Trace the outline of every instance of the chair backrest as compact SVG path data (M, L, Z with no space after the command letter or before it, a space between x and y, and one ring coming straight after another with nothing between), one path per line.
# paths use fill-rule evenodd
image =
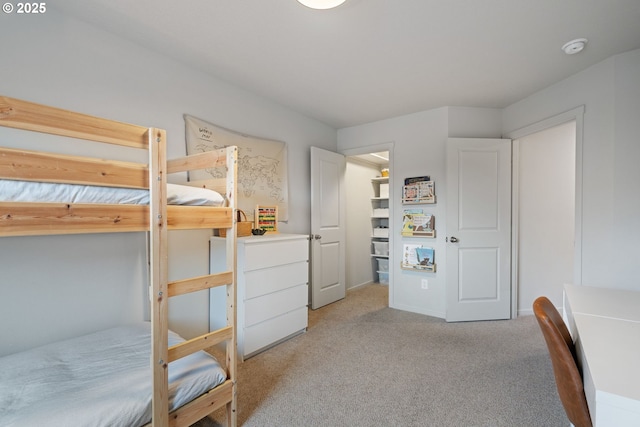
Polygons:
M546 297L538 297L533 305L533 310L546 342L551 358L558 393L568 418L575 427L591 427L592 423L584 391L583 382L576 363L574 345L568 330L556 308Z
M575 345L568 329L561 315L550 300L547 297L541 296L533 303L540 306L541 310L544 311L551 321L557 328L568 347L575 361L577 357Z

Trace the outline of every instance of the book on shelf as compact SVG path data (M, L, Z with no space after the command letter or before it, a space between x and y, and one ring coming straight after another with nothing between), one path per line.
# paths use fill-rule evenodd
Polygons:
M433 266L434 262L434 249L427 247L417 247L416 250L418 265L422 266L427 267Z
M409 237L423 235L433 235L435 218L432 214L425 213L422 209L405 209L403 215L403 225L401 235Z
M402 264L405 266L412 266L420 264L417 257L417 248L422 246L419 244L404 244L403 251L403 257Z
M433 248L423 246L419 244L405 244L403 250L402 268L406 269L423 270L435 272L435 252Z
M431 200L434 198L435 190L433 181L422 181L409 184L403 186L403 202L418 202L427 200Z
M430 177L428 176L422 176L420 177L415 177L405 178L404 183L404 185L408 185L413 184L417 182L430 181Z

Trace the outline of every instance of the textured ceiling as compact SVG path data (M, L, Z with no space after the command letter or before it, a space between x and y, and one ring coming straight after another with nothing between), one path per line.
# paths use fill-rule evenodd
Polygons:
M311 10L292 0L196 0L182 1L150 0L66 0L50 6L180 61L337 128L341 128L444 106L458 106L503 108L614 54L640 48L640 0L350 0L334 10ZM586 49L580 54L569 56L561 51L562 44L579 37L590 39Z

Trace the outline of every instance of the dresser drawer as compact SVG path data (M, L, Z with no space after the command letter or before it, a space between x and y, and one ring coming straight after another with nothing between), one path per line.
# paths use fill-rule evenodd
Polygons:
M244 255L244 272L275 266L303 261L308 261L308 254L309 246L308 239L304 238L298 239L276 240L266 240L263 242L253 242L245 244Z
M244 326L248 327L275 317L281 314L303 307L306 309L308 298L308 286L304 284L298 286L245 301L245 319Z
M244 329L244 346L242 352L244 357L278 343L279 341L305 329L307 325L308 312L306 306L299 309L289 312L277 317L250 327Z
M248 300L263 295L283 290L298 285L308 283L308 271L309 265L307 261L305 261L252 271L245 273L245 292L244 299Z

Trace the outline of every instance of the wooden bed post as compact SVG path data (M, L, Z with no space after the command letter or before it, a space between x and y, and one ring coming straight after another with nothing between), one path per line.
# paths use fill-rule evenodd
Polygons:
M237 280L236 261L237 253L236 249L237 229L237 216L235 215L237 190L236 186L237 180L237 147L233 147L227 150L227 198L233 214L233 222L232 227L227 234L226 240L227 268L233 272L233 282L227 285L227 324L233 328L232 339L227 342L226 352L227 376L233 380L232 393L232 399L226 406L226 420L227 426L235 427L237 424L237 380L236 375L237 353L237 335L236 330L237 324L236 315L237 300L236 286Z
M152 334L151 362L153 371L152 422L154 427L167 427L169 410L168 399L168 366L169 362L168 349L168 258L167 235L166 180L165 166L166 162L166 134L164 130L150 128L148 133L149 141L149 177L150 199L149 215L150 231L150 259L151 263L150 274L151 324Z

